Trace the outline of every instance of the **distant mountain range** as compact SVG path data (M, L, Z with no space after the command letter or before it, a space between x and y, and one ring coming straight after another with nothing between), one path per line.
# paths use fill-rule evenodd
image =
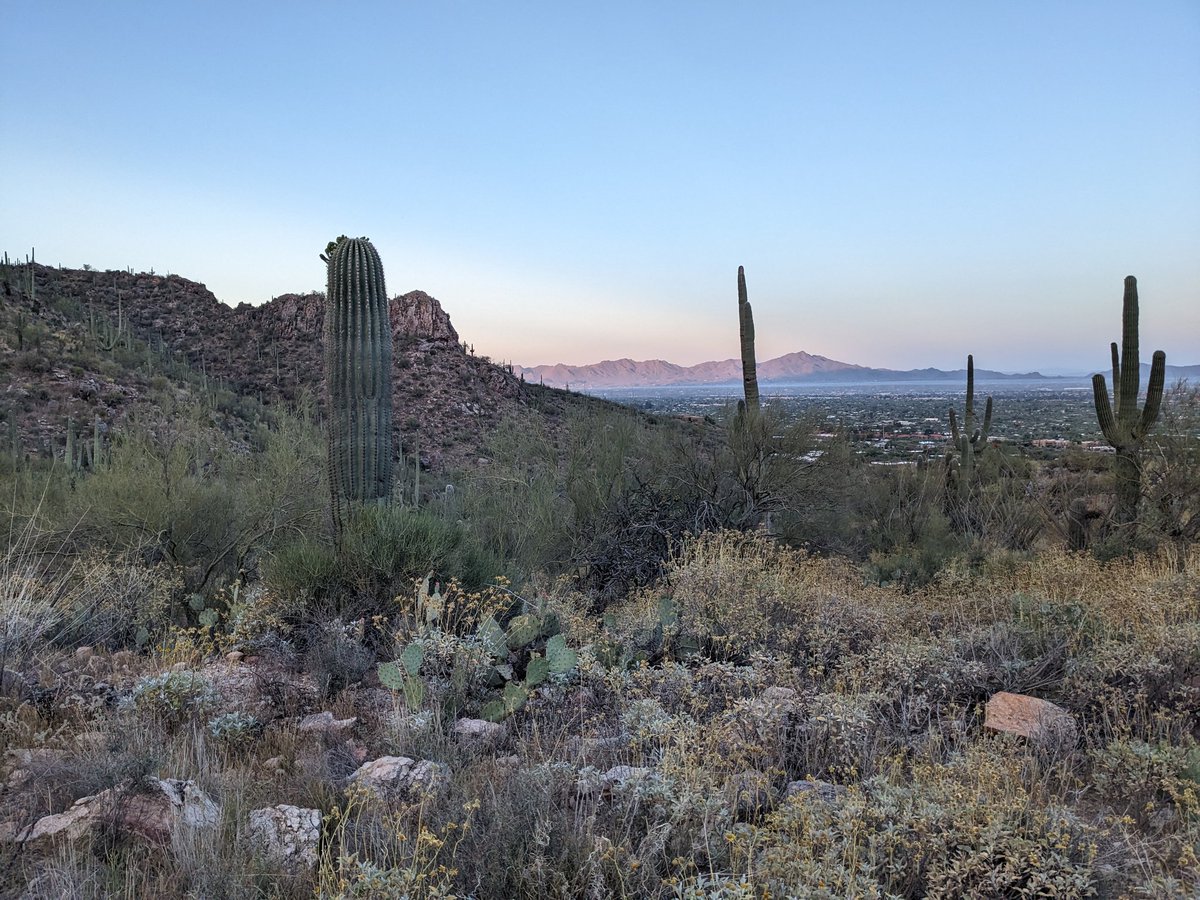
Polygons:
M579 366L558 364L529 367L514 366L514 372L530 382L579 390L615 388L738 384L741 379L741 363L739 359L703 362L692 366L683 366L663 360L638 361L624 358ZM800 351L758 363L758 379L762 384L803 382L850 383L875 382L935 382L965 379L965 369L948 371L932 368L898 370L875 368L832 360L826 357ZM1038 372L1006 373L976 368L976 378L981 381L1045 379L1049 381L1078 380L1087 376L1044 376ZM1200 365L1170 366L1166 367L1168 384L1182 377L1191 380L1200 379ZM1148 378L1149 364L1143 364L1143 379Z

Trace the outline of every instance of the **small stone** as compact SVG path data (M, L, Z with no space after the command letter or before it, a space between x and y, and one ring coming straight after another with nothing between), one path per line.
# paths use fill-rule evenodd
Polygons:
M249 813L247 832L250 840L261 848L265 856L278 863L299 862L310 867L317 866L321 816L320 810L281 804L276 806L253 810Z
M995 732L1012 734L1025 738L1038 745L1068 748L1075 745L1078 735L1077 726L1072 716L1064 709L1048 701L1033 697L1007 692L999 692L988 699L983 729Z
M800 795L829 803L836 801L845 791L844 787L820 780L814 779L801 779L789 783L784 794L788 799Z
M336 719L331 711L323 711L303 717L298 724L298 731L305 732L327 734L340 734L349 731L358 721L356 717L339 720Z
M42 843L60 839L73 842L91 834L102 825L106 811L113 803L114 792L110 789L95 795L82 798L74 803L71 808L62 813L45 816L17 836L18 841L28 844Z
M479 744L493 744L499 741L505 733L505 729L502 724L481 719L461 718L454 723L452 730L455 735L469 742Z

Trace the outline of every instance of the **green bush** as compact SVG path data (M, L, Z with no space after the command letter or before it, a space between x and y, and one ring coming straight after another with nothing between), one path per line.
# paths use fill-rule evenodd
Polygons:
M313 609L350 618L395 612L394 598L409 591L414 582L432 573L435 582L455 579L467 588L480 588L499 574L499 565L461 524L449 520L437 512L405 506L365 506L348 519L337 545L307 535L283 544L264 562L265 579L274 592L288 599L293 625Z
M171 671L141 678L132 688L129 699L131 705L170 725L179 725L212 705L217 699L215 688L207 678L195 672L186 671Z

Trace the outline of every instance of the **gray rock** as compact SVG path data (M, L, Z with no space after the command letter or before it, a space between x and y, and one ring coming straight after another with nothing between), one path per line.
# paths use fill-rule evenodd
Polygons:
M428 760L415 761L409 757L386 756L364 763L350 778L351 784L361 786L384 800L400 796L420 794L440 794L449 784L451 772L447 765Z
M456 721L452 728L453 733L461 739L474 744L491 745L500 742L506 730L502 724L481 719L463 718Z
M321 815L319 810L281 804L273 807L262 808L251 811L248 818L247 833L249 840L261 849L266 857L280 863L298 862L313 868L318 862Z
M356 717L337 720L331 711L324 711L305 716L299 721L298 730L303 733L330 734L337 736L343 735L350 731L358 721Z
M844 787L820 780L814 779L804 779L791 782L787 785L785 795L788 799L798 795L803 795L827 803L836 802L845 791Z
M135 788L128 785L121 790L111 789L78 800L65 812L43 817L15 837L17 841L27 844L45 843L61 839L70 842L90 835L102 825L107 824L124 833L154 844L167 844L176 829L206 829L215 827L220 818L220 808L192 781L148 777Z

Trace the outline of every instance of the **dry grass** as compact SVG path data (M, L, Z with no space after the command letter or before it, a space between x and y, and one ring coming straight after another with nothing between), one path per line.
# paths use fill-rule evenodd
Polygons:
M496 744L475 746L451 734L456 718L476 714L490 694L469 624L498 608L497 594L448 591L445 627L429 613L429 595L402 599L394 618L338 632L365 647L425 640L427 692L420 709L358 681L326 697L298 688L305 654L262 650L253 689L269 696L261 736L248 744L221 743L207 723L245 697L174 706L138 684L187 684L189 672L218 680L243 664L221 661L231 638L192 630L145 653L74 655L70 647L37 650L76 594L80 570L40 566L29 549L6 558L6 603L36 611L38 598L56 598L55 613L23 613L24 674L38 687L6 690L0 726L3 747L57 750L0 795L6 821L25 823L141 773L193 780L223 808L218 828L178 834L170 847L154 848L113 835L42 851L3 845L0 869L7 891L31 897L732 897L1193 896L1200 886L1200 570L1195 559L1113 561L1054 553L948 570L927 588L910 592L870 585L849 564L806 556L753 536L725 533L704 536L682 550L660 583L611 608L602 624L569 589L547 585L531 602L557 614L581 660L575 673L538 688ZM1077 745L1043 749L981 732L981 703L996 690L1026 691L1066 706L1081 726ZM311 871L264 860L244 838L249 810L278 803L317 808L324 820L319 866ZM387 754L435 760L453 773L444 790L383 804L345 786L358 761ZM317 708L359 719L349 734L321 736L297 731L297 715ZM603 665L597 657L605 644L624 649L626 666ZM109 686L100 701L86 701L98 680Z

